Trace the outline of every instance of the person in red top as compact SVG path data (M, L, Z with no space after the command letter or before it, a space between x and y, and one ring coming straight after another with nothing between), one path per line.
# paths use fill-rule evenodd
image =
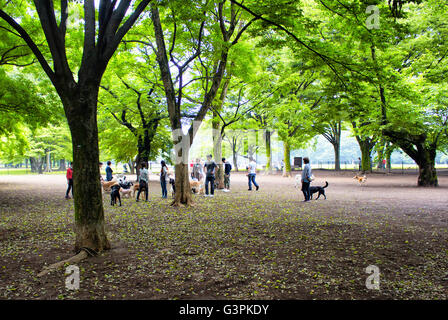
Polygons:
M66 176L68 185L65 198L67 199L71 199L70 198L69 194L70 190L73 198L73 172L72 163L70 163L70 165L68 169L67 170Z

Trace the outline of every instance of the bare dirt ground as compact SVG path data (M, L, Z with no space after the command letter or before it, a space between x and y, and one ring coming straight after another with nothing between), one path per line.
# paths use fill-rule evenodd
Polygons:
M217 192L214 198L194 196L196 204L193 208L171 208L169 199L161 199L161 190L156 176L151 176L149 203L124 198L122 207L110 207L108 194L103 197L108 233L114 249L79 263L81 274L80 290L70 291L65 288L65 269L57 270L41 278L36 277L44 266L69 257L73 254L73 201L64 199L66 185L64 175L18 176L0 176L0 299L448 299L447 239L448 211L448 176L439 176L440 188L416 188L416 175L369 175L366 185L360 187L350 172L338 173L316 170L313 185L322 185L328 180L327 199L303 203L303 196L294 186L294 178L257 175L257 181L261 187L259 191L247 191L246 176L233 173L231 193ZM368 275L365 270L371 264L380 269L380 290L368 290L365 285Z

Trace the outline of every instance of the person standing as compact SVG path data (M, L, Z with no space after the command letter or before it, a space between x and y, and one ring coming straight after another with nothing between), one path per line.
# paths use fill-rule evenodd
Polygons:
M67 170L66 175L68 186L67 191L66 189L66 194L65 198L67 199L71 199L70 198L69 194L70 190L73 198L73 173L72 162L70 162L70 164Z
M229 192L230 190L230 173L232 168L231 164L227 162L225 158L222 158L222 162L224 163L224 192Z
M259 186L256 182L255 180L256 176L256 172L257 166L256 162L253 159L249 164L247 168L248 170L248 183L249 187L248 191L252 191L252 182L256 188L257 192L259 190Z
M358 157L359 171L361 171L362 165L362 161L360 157Z
M204 166L206 170L205 189L205 196L208 197L208 196L213 197L214 193L215 171L217 166L215 162L212 159L212 155L208 155L207 157L207 161ZM209 192L208 183L210 183L210 194L209 196Z
M168 173L169 175L169 170L167 166L165 160L164 162L162 159L161 164L160 180L162 191L162 198L167 198L167 188L166 184Z
M111 181L113 178L112 173L113 175L113 171L111 167L110 168L111 164L111 161L107 161L107 165L105 170L106 172L106 181Z
M101 183L105 181L104 180L101 174L101 172L103 164L102 162L99 162L99 166L100 176L100 181Z
M201 181L203 177L203 168L201 163L201 159L197 158L192 170L192 178L196 179L199 181Z
M138 203L140 194L144 188L145 191L145 201L148 201L148 193L149 185L148 187L149 178L149 174L147 168L146 170L146 165L144 162L141 166L141 168L139 178L139 188L136 200Z
M303 193L305 198L304 202L306 202L310 201L311 194L310 193L310 187L312 172L309 159L310 158L306 157L303 160L305 164L302 174L301 180L302 182L302 189L301 189Z

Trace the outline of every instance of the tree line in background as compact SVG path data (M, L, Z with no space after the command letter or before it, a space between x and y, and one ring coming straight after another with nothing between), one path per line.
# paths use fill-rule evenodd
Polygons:
M213 152L215 160L222 158L223 143L228 143L234 155L241 144L250 159L262 143L267 161L265 171L272 171L272 135L275 130L282 142L285 163L283 175L290 176L291 150L302 148L319 134L333 146L336 170L340 169L341 133L350 129L360 147L363 172L370 169L372 152L389 161L393 150L401 150L419 165L418 186L438 186L435 152L447 152L448 93L446 88L448 45L447 6L445 0L331 1L242 0L86 1L12 1L0 0L0 158L8 162L29 158L38 168L52 159L69 159L74 161L76 248L107 249L110 245L105 234L98 165L100 156L127 163L138 172L141 165L160 156L172 159L175 166L177 193L172 205L188 205L192 203L188 180L189 150L200 124L205 123L213 128ZM243 130L261 130L265 135L252 139L244 139ZM223 185L223 167L219 164L217 181ZM375 16L365 8L376 4ZM367 23L373 19L377 25Z

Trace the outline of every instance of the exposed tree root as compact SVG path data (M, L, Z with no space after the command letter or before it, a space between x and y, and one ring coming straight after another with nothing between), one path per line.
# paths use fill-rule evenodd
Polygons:
M88 248L82 248L79 253L72 257L62 261L53 264L49 266L44 266L43 270L36 276L41 277L45 275L54 270L58 269L62 267L67 263L72 264L77 263L85 259L89 256L97 255L95 254L97 253Z
M173 201L170 206L175 207L180 207L182 208L187 206L187 205L182 203L178 201Z

